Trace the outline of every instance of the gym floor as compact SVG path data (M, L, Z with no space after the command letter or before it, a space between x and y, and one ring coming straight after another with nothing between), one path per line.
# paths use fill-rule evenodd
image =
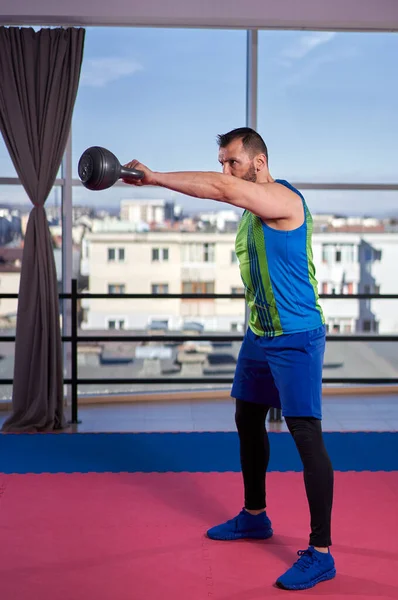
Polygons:
M4 540L0 552L3 597L9 599L47 598L55 588L60 600L95 598L99 600L162 599L260 600L265 597L282 597L287 593L274 587L275 579L297 558L296 551L307 546L308 514L300 463L291 438L284 423L270 424L272 450L268 480L268 507L276 534L267 542L215 543L205 537L206 528L233 516L242 505L242 487L232 401L153 402L80 407L80 424L60 434L0 435L0 525ZM398 471L398 400L396 395L324 397L324 425L326 442L335 468L335 494L333 524L333 551L339 576L305 593L315 599L343 600L350 596L387 600L398 597L398 538L390 533L397 529Z

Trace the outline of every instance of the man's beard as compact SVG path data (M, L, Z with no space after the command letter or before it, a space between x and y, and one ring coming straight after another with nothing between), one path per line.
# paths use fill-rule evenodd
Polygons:
M251 164L245 175L241 178L244 180L252 182L257 182L257 175L256 170L253 163L251 163Z

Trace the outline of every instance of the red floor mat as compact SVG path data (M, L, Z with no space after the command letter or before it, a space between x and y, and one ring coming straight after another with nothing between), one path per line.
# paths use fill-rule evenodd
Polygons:
M214 542L203 536L206 528L235 515L242 505L241 475L234 473L194 473L136 474L102 474L0 475L0 520L1 534L0 557L1 600L212 600L263 600L270 597L285 597L288 592L273 587L274 581L296 558L296 551L307 547L308 531L308 513L301 473L270 473L268 477L268 511L273 523L275 534L271 540L258 542ZM322 583L310 590L293 594L326 599L355 597L368 599L398 598L398 472L336 473L333 531L333 550L338 574L334 580Z

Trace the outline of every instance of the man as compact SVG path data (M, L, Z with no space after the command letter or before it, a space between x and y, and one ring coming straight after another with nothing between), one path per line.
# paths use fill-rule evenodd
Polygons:
M270 451L265 422L270 407L281 408L288 428L293 437L303 464L305 486L311 517L311 530L308 549L298 552L299 560L275 582L279 587L293 590L306 589L335 576L335 564L329 549L331 542L331 518L334 476L332 466L324 444L321 423L322 370L325 345L324 317L319 304L311 247L312 218L302 195L286 181L273 179L269 172L267 147L259 134L250 128L240 128L218 137L219 157L223 173L197 172L156 173L134 160L125 166L144 171L144 178L134 184L161 186L190 196L224 202L244 209L236 239L236 250L248 305L250 309L249 325L239 355L231 395L236 401L235 417L240 443L240 454L244 487L244 508L236 517L210 529L206 534L213 540L268 539L274 534L266 511L265 477Z

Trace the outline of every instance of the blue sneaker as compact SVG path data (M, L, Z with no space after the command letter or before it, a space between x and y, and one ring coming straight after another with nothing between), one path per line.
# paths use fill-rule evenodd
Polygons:
M214 540L218 540L229 541L241 539L269 539L273 534L270 520L264 511L257 515L253 515L243 509L235 518L212 528L207 531L207 536Z
M276 585L280 588L288 590L302 590L314 587L318 583L334 578L336 574L334 559L330 553L322 553L314 549L312 545L306 550L301 550L297 553L300 558L294 563L292 567L288 570L276 581Z

